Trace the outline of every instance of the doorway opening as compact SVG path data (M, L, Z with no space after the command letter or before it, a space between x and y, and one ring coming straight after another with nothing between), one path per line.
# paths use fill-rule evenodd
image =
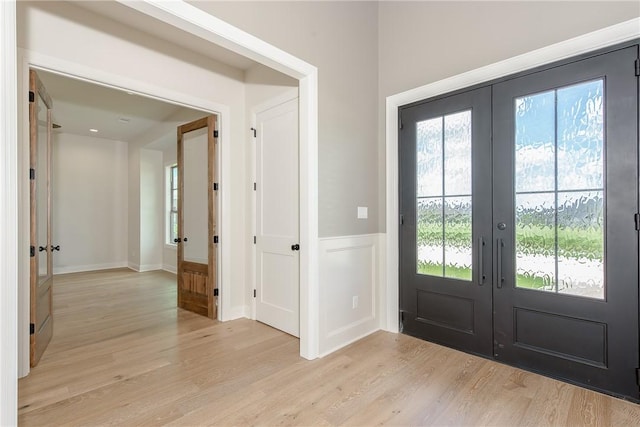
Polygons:
M181 125L207 113L52 73L42 70L30 70L31 81L50 99L49 120L56 124L54 129L38 118L38 128L51 129L49 139L46 132L31 132L32 139L37 137L31 148L32 183L37 190L30 204L32 222L31 233L32 246L39 247L38 257L31 257L45 274L34 275L31 267L31 278L40 277L48 278L48 292L40 296L41 281L32 284L30 314L33 332L31 336L31 365L35 366L51 338L54 321L50 282L56 280L54 275L127 267L138 272L165 270L176 274L178 265L176 247L169 232L172 218L167 212L175 196L180 200L181 194L166 192L168 184L166 169L178 162L176 131ZM29 109L35 111L44 109L36 96ZM200 235L209 235L205 212L205 228L196 231ZM215 301L212 290L210 305L215 319ZM211 171L211 178L217 180L215 164ZM190 191L197 182L180 188ZM212 272L218 271L214 255ZM210 282L213 287L217 281L215 276ZM208 188L206 176L204 186Z

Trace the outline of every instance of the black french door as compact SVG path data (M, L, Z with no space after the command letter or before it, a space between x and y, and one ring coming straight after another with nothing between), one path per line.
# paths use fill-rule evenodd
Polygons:
M492 353L492 327L491 323L492 297L491 291L492 275L490 259L491 225L491 88L486 87L430 102L402 110L402 121L400 161L401 167L401 200L403 220L401 231L401 305L404 331L411 334L456 348L488 356Z
M457 94L401 108L400 155L400 207L403 220L400 235L401 314L405 333L638 401L638 236L636 221L638 210L638 80L633 67L639 53L636 45L519 76Z

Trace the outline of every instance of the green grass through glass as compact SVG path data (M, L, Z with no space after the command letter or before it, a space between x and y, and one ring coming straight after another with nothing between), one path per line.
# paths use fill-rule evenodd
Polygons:
M545 287L544 280L541 278L518 275L517 278L518 287L534 289L540 289ZM455 279L470 280L472 272L470 268L466 268L451 266L446 266L447 275L446 277ZM418 274L442 277L442 265L438 265L430 263L420 262L419 260L418 265Z

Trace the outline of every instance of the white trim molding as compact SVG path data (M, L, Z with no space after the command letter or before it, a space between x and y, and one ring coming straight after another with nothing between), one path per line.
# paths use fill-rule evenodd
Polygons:
M53 272L54 275L60 274L64 274L80 272L94 271L111 269L122 268L129 268L133 269L129 263L125 262L115 262L111 263L106 263L85 265L54 267Z
M640 36L640 17L630 20L498 62L487 66L412 89L386 98L386 255L386 321L382 325L383 329L393 332L399 332L399 215L398 166L398 107L414 102L468 87L527 70L536 67L562 60L634 39Z
M17 425L18 331L18 268L17 264L18 248L18 175L17 171L18 157L17 133L18 127L17 104L17 61L16 38L16 2L12 0L0 2L0 86L0 234L1 238L0 246L0 425L4 426Z

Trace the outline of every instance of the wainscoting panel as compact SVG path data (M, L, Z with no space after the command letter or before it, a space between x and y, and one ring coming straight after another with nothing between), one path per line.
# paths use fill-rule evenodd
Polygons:
M320 299L320 332L319 355L324 356L361 338L379 329L379 316L377 300L377 294L380 278L380 234L368 234L370 235L345 236L319 239Z

